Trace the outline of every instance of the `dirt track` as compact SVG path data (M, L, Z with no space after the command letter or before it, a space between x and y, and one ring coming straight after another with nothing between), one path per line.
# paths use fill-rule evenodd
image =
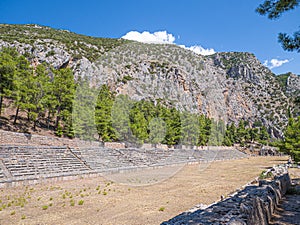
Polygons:
M43 184L27 187L4 189L0 190L0 210L0 224L76 224L149 224L158 224L191 208L198 203L209 204L220 199L221 194L225 196L253 179L259 175L261 171L275 164L286 162L286 158L282 157L256 157L258 158L243 159L231 161L215 162L210 164L192 165L186 166L172 177L156 184L145 186L122 185L115 182L113 183L102 177L60 182L53 184ZM144 172L138 171L134 176L145 177ZM82 205L79 205L79 200L83 200ZM130 177L130 174L125 175Z

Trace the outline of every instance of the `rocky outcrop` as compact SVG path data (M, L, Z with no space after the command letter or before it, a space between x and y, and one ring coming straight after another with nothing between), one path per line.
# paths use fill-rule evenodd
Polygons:
M16 47L18 51L26 56L34 66L40 63L46 63L56 68L70 67L74 72L76 80L79 77L87 78L93 86L99 86L103 84L108 84L111 90L119 94L128 94L133 100L150 100L155 102L159 101L182 110L187 110L191 112L205 114L209 117L235 123L242 119L249 121L250 127L255 121L259 121L269 128L269 133L274 137L281 137L283 128L287 123L288 110L293 104L270 70L261 64L253 54L240 52L218 53L211 56L201 56L175 45L161 44L146 44L116 39L105 39L88 37L61 30L56 30L46 27L30 25L0 25L0 46L11 46ZM291 77L288 82L288 91L292 92L299 87L297 78Z
M300 76L298 76L294 74L290 74L290 75L287 79L287 93L294 95L299 95L300 89Z

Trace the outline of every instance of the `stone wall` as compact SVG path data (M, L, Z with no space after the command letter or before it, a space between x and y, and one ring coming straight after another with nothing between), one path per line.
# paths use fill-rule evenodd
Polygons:
M126 147L124 143L112 142L106 142L104 143L96 141L85 141L78 139L72 139L55 137L51 137L33 134L20 133L0 130L0 145L26 145L35 146L33 145L40 146L67 146L72 148L81 147L103 147L114 149L121 149ZM236 149L235 147L217 146L192 146L182 145L170 146L162 144L155 145L146 143L141 146L141 148L146 149L161 149L166 150L170 149L201 150L231 150Z
M197 224L208 225L226 224L231 225L265 225L269 224L273 213L280 200L285 194L292 183L285 167L276 167L271 171L276 175L273 181L266 181L264 180L260 181L258 186L252 185L246 187L231 197L212 205L205 209L200 209L195 211L185 212L165 222L161 225Z
M112 149L116 149L125 148L125 144L124 143L110 142L105 142L104 145L104 147Z
M99 147L103 145L101 142L93 141L85 141L78 139L72 139L55 137L51 137L33 134L20 133L7 131L0 130L0 145L28 145L35 146L33 145L40 146L59 146L80 147Z

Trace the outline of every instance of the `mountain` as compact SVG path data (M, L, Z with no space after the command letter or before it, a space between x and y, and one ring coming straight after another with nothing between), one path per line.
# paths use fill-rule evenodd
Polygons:
M282 132L287 123L289 113L295 116L299 115L299 100L300 77L291 73L277 76L258 61L254 54L239 52L227 52L206 56L199 55L193 52L171 44L148 44L120 39L98 38L81 35L64 30L57 30L47 27L36 25L13 25L1 24L0 29L0 46L15 47L19 53L25 55L32 65L36 66L42 62L57 68L71 68L76 79L86 78L92 86L99 86L106 83L112 91L121 94L126 94L135 100L147 100L163 102L167 106L173 106L180 110L185 110L195 113L202 113L211 118L221 119L228 123L234 122L236 124L242 119L249 122L250 126L258 122L266 126L272 137L282 137Z

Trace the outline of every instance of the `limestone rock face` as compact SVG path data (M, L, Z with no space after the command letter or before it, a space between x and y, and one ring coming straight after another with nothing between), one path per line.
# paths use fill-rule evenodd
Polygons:
M104 39L88 37L61 30L55 30L50 28L33 25L0 25L0 46L9 46L14 47L28 58L34 66L44 62L56 68L68 67L72 69L76 78L87 78L93 86L99 86L106 83L112 90L119 94L127 94L133 99L138 100L147 99L155 102L159 101L168 106L173 106L180 110L185 110L196 113L203 113L212 118L237 123L242 119L249 121L250 127L256 120L267 126L272 137L281 137L283 129L287 122L288 107L293 110L295 103L290 99L289 92L299 97L299 76L289 76L286 92L282 87L272 72L260 63L253 54L237 52L219 53L209 56L201 56L175 45L159 44L146 44L116 39Z
M294 75L296 74L290 74L290 75L287 80L287 92L291 94L294 94L299 96L300 88L300 76Z

